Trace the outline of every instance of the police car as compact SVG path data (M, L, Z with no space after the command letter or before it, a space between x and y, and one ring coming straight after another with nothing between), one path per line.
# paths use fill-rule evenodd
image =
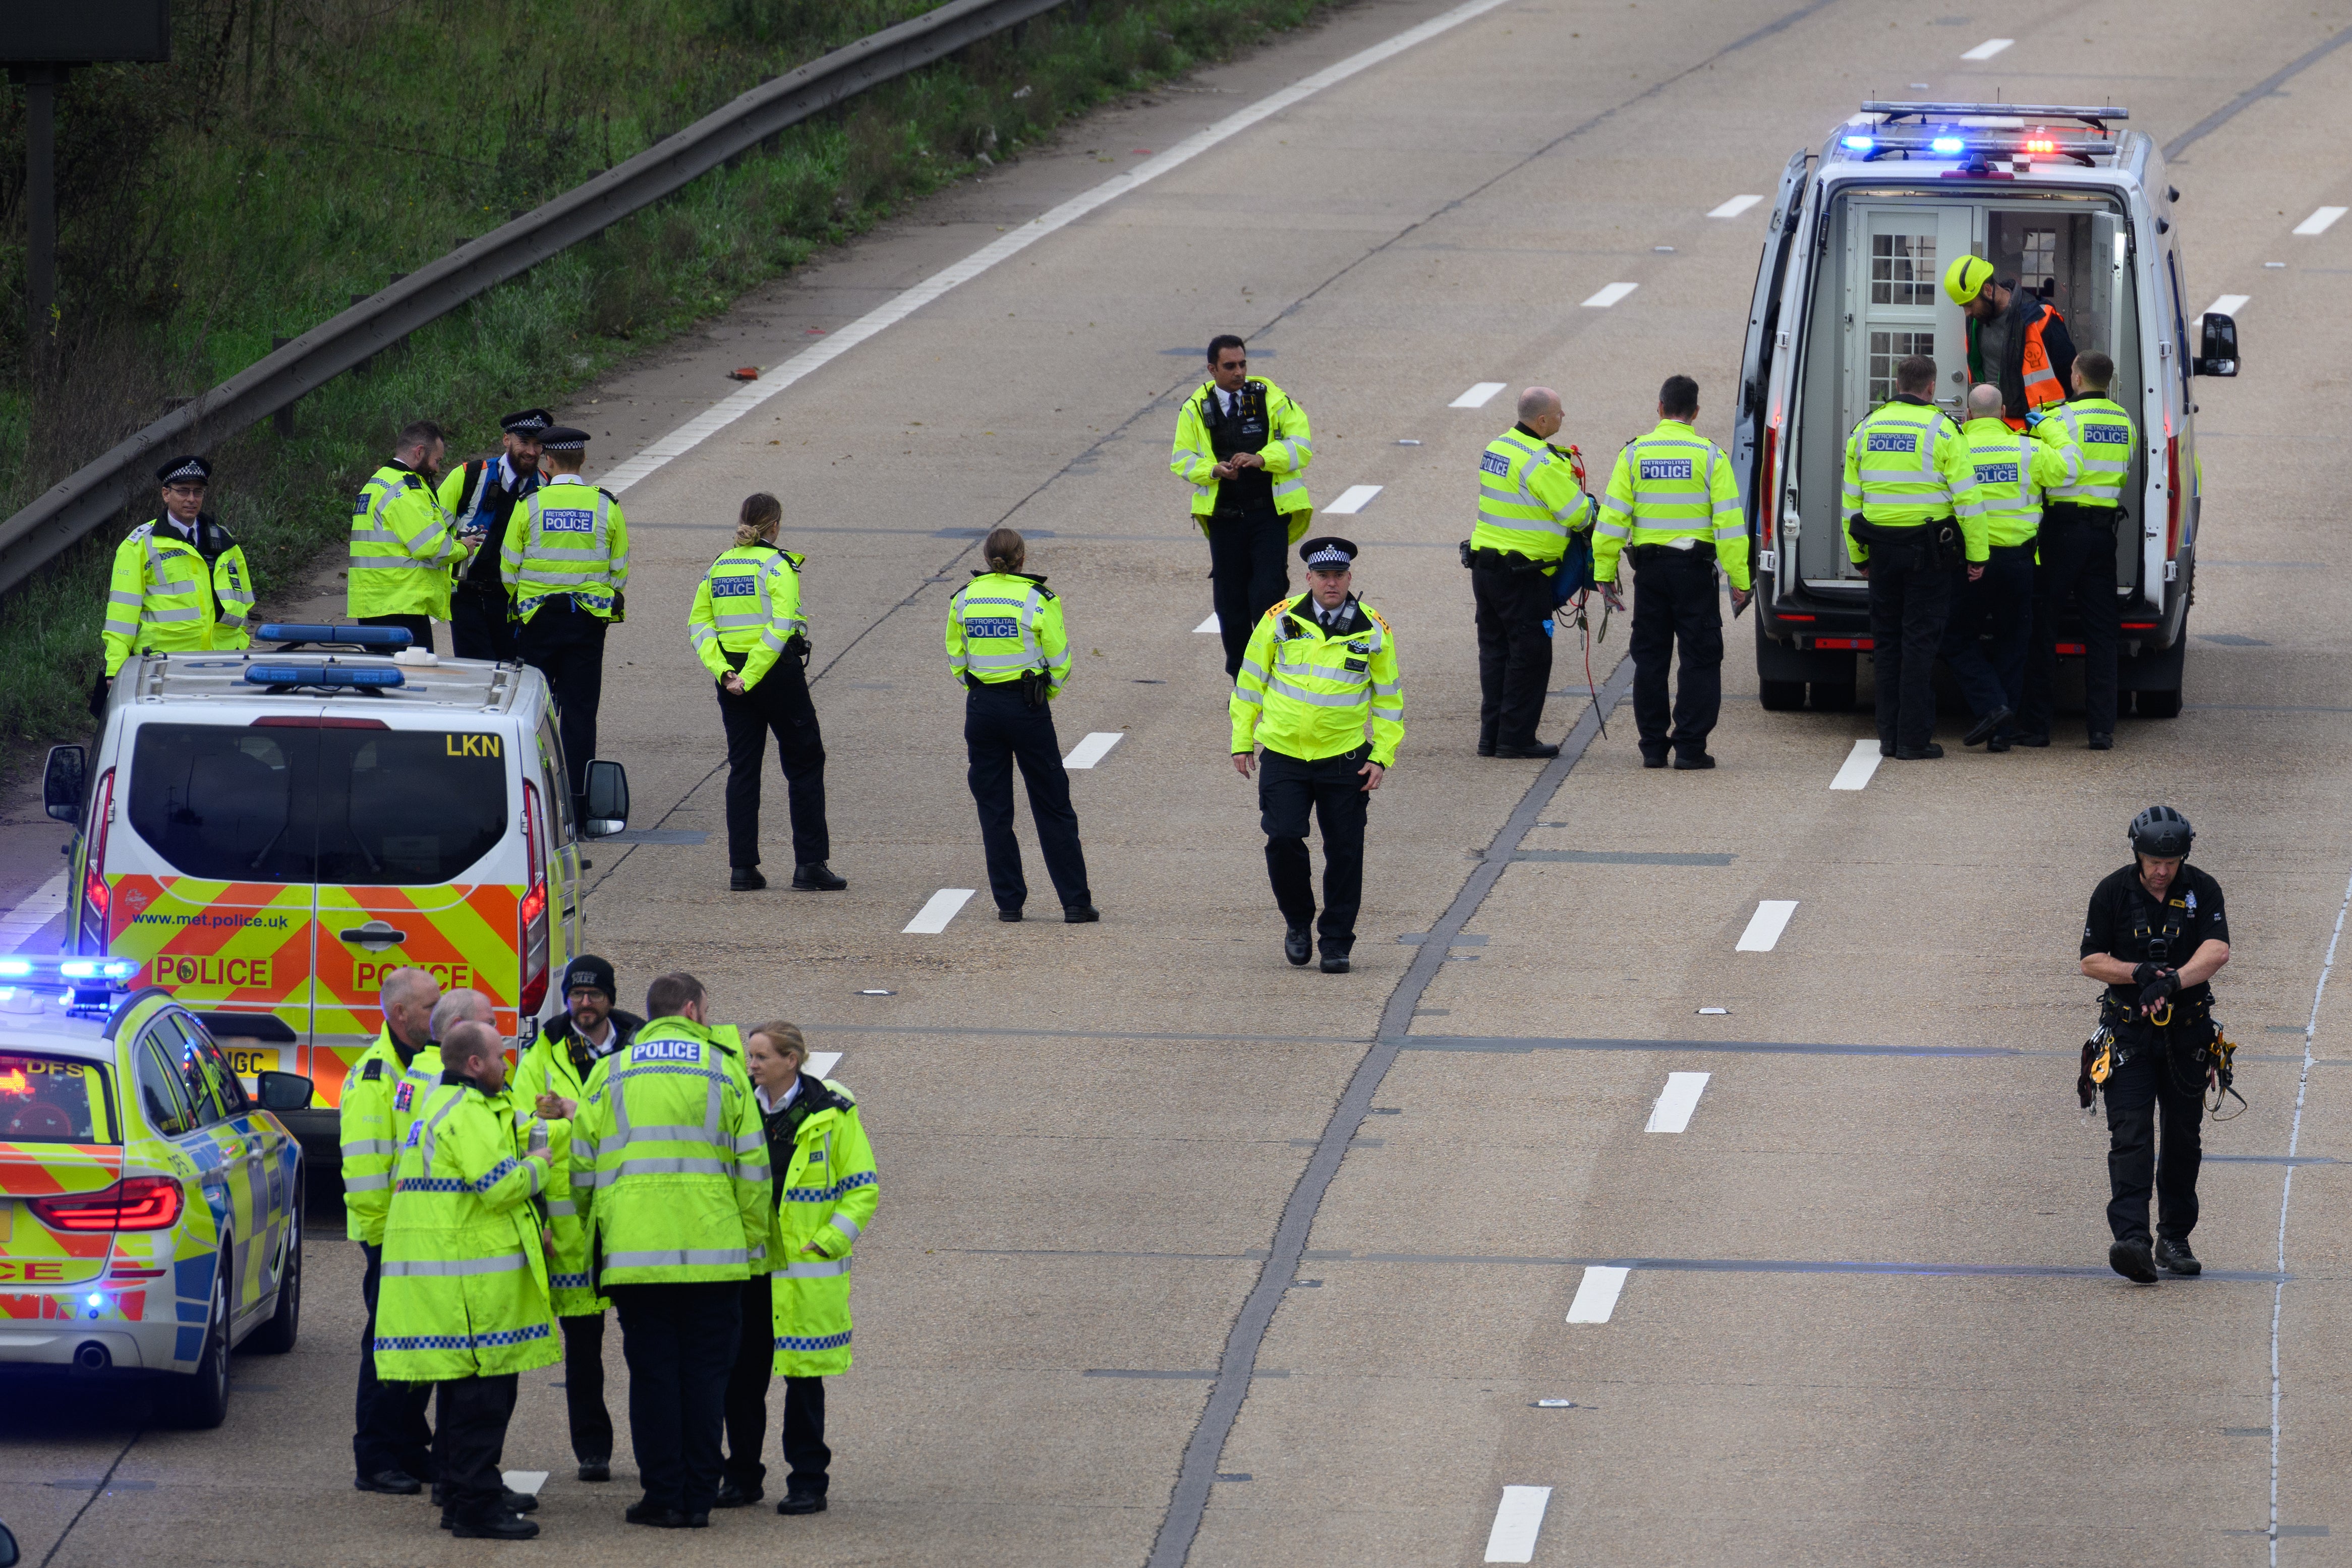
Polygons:
M1852 706L1858 654L1871 650L1865 583L1846 558L1841 516L1843 444L1853 424L1893 395L1894 364L1914 353L1937 361L1937 404L1963 420L1968 340L1963 315L1939 286L1943 269L1962 254L1986 257L2002 282L2033 293L2062 315L2077 350L2104 350L2117 366L2111 396L2132 413L2142 436L2126 487L2116 547L2123 711L2169 718L2180 712L2186 629L2200 515L2191 377L2238 373L2236 323L2223 313L2191 314L2175 203L2160 148L2120 108L1870 101L1815 154L1801 150L1788 161L1771 214L1750 312L1733 452L1755 555L1759 695L1766 708ZM2080 629L2061 620L2059 653L2081 655Z
M583 947L583 842L625 828L627 784L619 764L595 761L587 768L592 821L578 823L545 679L523 664L435 659L395 627L268 624L253 651L135 655L116 679L92 755L70 746L51 750L44 792L48 814L74 825L66 948L77 956L131 959L131 983L157 987L200 1014L240 1077L291 1071L314 1082L319 1103L287 1117L320 1167L339 1165L337 1111L346 1073L381 1030L380 985L402 965L429 969L444 988L474 988L492 999L501 1033L515 1038L563 1004L550 982Z
M227 1357L234 1347L281 1354L295 1346L301 1306L304 1158L280 1117L310 1103L311 1085L300 1076L265 1071L251 1095L201 1019L156 988L126 992L122 983L140 967L134 960L0 956L0 1389L32 1374L135 1375L161 1383L160 1414L178 1426L210 1428L224 1419L228 1396Z

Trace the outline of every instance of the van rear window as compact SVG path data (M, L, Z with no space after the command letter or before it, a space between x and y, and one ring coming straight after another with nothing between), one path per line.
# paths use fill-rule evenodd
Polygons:
M181 874L209 880L374 885L431 884L457 880L502 840L509 823L507 767L501 736L478 732L150 724L140 727L133 752L129 799L131 826Z

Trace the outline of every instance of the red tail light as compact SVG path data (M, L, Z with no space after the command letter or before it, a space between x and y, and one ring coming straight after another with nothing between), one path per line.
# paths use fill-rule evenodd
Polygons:
M57 1230L74 1232L151 1231L169 1228L176 1223L185 1206L184 1191L177 1178L162 1176L127 1176L107 1188L92 1193L28 1198L27 1205L43 1223Z
M2171 433L2169 416L2167 417L2167 451L2168 521L2166 559L2177 558L2182 513L2182 498L2177 436Z
M104 955L108 949L110 892L104 874L111 813L111 795L115 770L110 768L100 778L91 794L90 814L86 831L85 877L82 902L74 949L81 956Z
M1777 508L1775 498L1779 421L1777 415L1766 427L1763 459L1759 471L1758 497L1758 524L1760 549L1772 549L1776 536Z
M549 982L548 890L541 834L538 793L533 784L524 781L522 826L529 868L530 887L519 905L518 953L521 962L521 983L518 998L518 1029L526 1029L545 1002Z

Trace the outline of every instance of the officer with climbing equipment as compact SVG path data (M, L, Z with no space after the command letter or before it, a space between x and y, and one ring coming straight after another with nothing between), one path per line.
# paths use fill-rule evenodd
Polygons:
M347 606L349 615L362 624L401 627L408 631L415 648L432 649L431 622L450 618L451 568L462 559L465 545L435 489L446 447L441 428L431 421L416 421L399 432L393 459L374 472L361 489L353 507L349 541Z
M1968 444L1982 501L1988 551L1985 572L1972 582L1956 575L1951 590L1954 606L1940 651L1977 719L1963 740L1998 753L2010 751L2017 716L2023 706L2024 674L2032 618L2037 540L2045 492L2072 481L2075 471L2072 447L2013 429L2001 416L2001 392L1990 382L1970 389L1962 436Z
M420 1106L399 1160L385 1230L381 1310L373 1350L381 1379L436 1387L439 1422L434 1452L446 1501L443 1521L459 1539L529 1540L540 1532L535 1522L520 1516L537 1501L504 1487L500 1460L520 1373L558 1360L538 1200L547 1186L550 1146L544 1124L533 1124L528 1142L519 1148L514 1104L508 1092L503 1042L490 1026L469 1022L457 1025L442 1043L443 1078Z
M1735 613L1745 608L1752 589L1746 530L1730 458L1693 428L1699 410L1696 382L1678 373L1661 386L1656 429L1622 447L1601 504L1601 517L1594 530L1594 579L1613 597L1621 550L1633 561L1636 592L1630 653L1635 666L1633 696L1644 768L1667 767L1685 771L1716 766L1706 743L1720 715L1723 644L1716 568L1728 579ZM1667 694L1669 664L1678 642L1681 654L1679 687L1670 714Z
M1464 557L1472 572L1482 699L1477 754L1513 758L1546 758L1559 751L1538 737L1552 663L1551 623L1555 609L1582 585L1596 504L1585 491L1586 473L1579 449L1550 444L1565 419L1559 393L1546 387L1529 387L1519 395L1517 424L1489 443L1479 461L1479 516Z
M2200 1122L2208 1087L2214 1092L2214 1109L2230 1093L2233 1049L2213 1019L2210 978L2231 956L2221 889L2212 876L2185 862L2195 834L2186 817L2160 804L2142 810L2129 825L2134 861L2104 878L2092 894L2081 947L2083 974L2105 985L2098 1031L2085 1047L2084 1077L2077 1087L2086 1111L2096 1088L2104 1087L2110 1134L2110 1263L2116 1272L2141 1283L2156 1281L2158 1269L2192 1276L2202 1270L2188 1241L2199 1216ZM2158 1220L2151 1247L2148 1207L2153 1186Z
M2044 413L2034 434L2072 452L2076 472L2072 480L2049 490L2042 521L2032 633L2017 744L2048 746L2052 730L2058 616L2072 601L2082 621L2084 648L2085 720L2089 750L2112 749L2117 712L2117 663L2120 632L2116 567L2117 534L2139 435L2129 413L2107 395L2116 367L2107 353L2091 350L2074 361L2075 396Z
M1231 677L1236 671L1258 618L1287 590L1286 549L1308 529L1313 507L1303 475L1313 457L1309 423L1305 412L1272 382L1249 376L1246 347L1240 337L1223 333L1212 340L1206 351L1210 379L1188 398L1180 413L1171 463L1171 471L1193 487L1190 512L1210 543L1213 602Z
M437 496L471 554L457 576L451 604L452 647L456 657L509 662L516 657L516 629L509 613L510 597L500 579L500 550L485 546L504 538L513 507L541 485L541 437L554 423L547 410L533 408L512 413L501 419L502 453L466 463L442 481Z
M811 644L802 606L800 577L804 557L777 546L782 507L775 497L760 492L742 502L732 546L718 557L697 589L688 623L695 653L713 677L727 741L729 774L725 798L732 892L763 889L759 838L761 778L768 738L772 731L787 784L794 855L793 889L836 892L847 883L830 870L824 774L826 754L804 674Z
M585 818L584 783L588 763L594 758L607 625L625 619L630 551L625 517L617 497L581 478L589 434L574 427L552 426L540 436L547 479L511 511L501 550L501 581L515 597L519 657L543 674L559 710L561 737L577 817Z
M1944 271L1943 288L1967 319L1969 381L1996 384L2001 395L2003 413L2013 429L2024 430L2036 413L2064 401L2076 352L2061 314L2036 294L2020 291L1997 281L1992 265L1983 257L1969 255L1957 257Z
M103 665L89 701L92 716L101 716L111 682L132 653L146 650L166 653L247 647L247 622L254 599L251 573L241 547L229 531L203 509L213 465L207 459L192 455L173 458L156 471L161 486L161 508L156 517L132 529L115 551L101 641Z
M1380 789L1403 737L1403 707L1394 635L1381 614L1350 592L1357 545L1329 535L1302 544L1310 592L1277 602L1261 618L1245 651L1229 707L1233 723L1230 750L1235 771L1247 779L1264 747L1258 798L1270 882L1286 923L1285 956L1294 966L1306 966L1319 934L1322 973L1349 973L1361 890L1363 851L1371 792ZM1319 823L1326 862L1319 927L1307 842L1310 812Z

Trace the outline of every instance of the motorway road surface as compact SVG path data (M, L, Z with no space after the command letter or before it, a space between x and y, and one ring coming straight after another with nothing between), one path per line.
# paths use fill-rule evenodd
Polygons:
M424 1505L347 1490L358 1260L330 1228L314 1232L308 1332L290 1358L241 1357L229 1423L210 1435L150 1429L135 1399L14 1402L0 1421L0 1509L36 1563L620 1562L1037 1564L2316 1563L2346 1560L2352 1522L2345 1340L2352 1020L2329 974L2352 869L2342 529L2352 225L2292 233L2352 185L2351 13L2344 1L1884 6L1843 0L1504 0L1469 16L1428 0L1365 0L1244 60L1079 124L1060 147L951 190L563 411L595 433L594 477L721 402L734 364L777 367L949 266L1295 83L1315 87L918 308L628 485L636 576L609 655L602 751L629 765L640 826L708 839L598 851L591 926L632 997L659 969L691 967L730 1019L796 1018L863 1100L883 1169L881 1213L859 1251L857 1368L833 1386L834 1509L815 1519L722 1513L709 1531L648 1541L620 1523L629 1485L573 1482L554 1370L527 1376L506 1463L549 1473L536 1545L450 1543ZM2202 383L2207 528L2184 716L2125 724L2116 749L1961 753L1830 790L1868 715L1763 714L1737 625L1715 773L1642 771L1626 712L1598 735L1570 655L1545 731L1570 747L1550 766L1473 756L1477 693L1465 573L1475 454L1510 413L1449 406L1475 382L1554 384L1589 454L1646 430L1660 378L1689 371L1721 439L1772 180L1867 96L1991 99L2123 103L2166 141L2229 110L2173 162L2195 293L2244 295L2245 377ZM1367 545L1358 584L1398 630L1410 735L1376 810L1356 973L1333 978L1283 964L1249 788L1233 775L1202 547L1164 453L1205 338L1225 329L1314 415L1318 500L1379 486L1339 529ZM2219 985L2252 1110L2208 1134L2202 1280L2134 1289L2105 1269L2104 1129L2084 1126L2070 1093L2095 990L2074 972L2076 919L2140 806L2179 805L2233 904L2237 956ZM1102 925L996 924L984 891L935 935L902 930L941 888L986 888L938 626L982 529L1017 525L1064 600L1078 658L1059 731L1120 738L1075 785ZM769 781L770 893L727 893L718 717L682 629L692 585L752 489L785 497L787 544L806 551L841 895L791 894L780 779ZM12 830L5 893L53 873L55 831ZM1452 24L1319 86L1316 75L1436 17ZM1624 689L1622 622L1591 661L1606 706Z

